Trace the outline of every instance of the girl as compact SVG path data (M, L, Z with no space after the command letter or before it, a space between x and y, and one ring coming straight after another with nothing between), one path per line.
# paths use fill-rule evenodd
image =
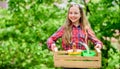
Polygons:
M67 18L65 24L58 29L58 31L53 34L47 41L47 45L50 50L54 51L58 51L57 47L56 47L55 43L58 38L62 38L62 47L64 50L68 50L72 49L72 45L75 44L77 49L84 50L86 50L85 46L81 45L81 42L87 44L89 39L90 40L93 42L93 43L95 47L96 48L97 48L101 49L102 47L102 42L96 38L96 37L89 24L88 20L87 20L85 15L83 11L83 8L78 4L74 4L70 5L70 6L68 10L68 13Z

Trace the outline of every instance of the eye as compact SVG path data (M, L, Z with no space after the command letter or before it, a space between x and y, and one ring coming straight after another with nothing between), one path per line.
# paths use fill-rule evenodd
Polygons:
M78 14L78 12L73 13L76 14Z
M69 12L69 14L72 14L72 12Z

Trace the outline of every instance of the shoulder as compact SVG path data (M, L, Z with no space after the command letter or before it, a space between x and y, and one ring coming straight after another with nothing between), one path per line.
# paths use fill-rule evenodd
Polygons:
M61 25L58 29L58 31L63 31L64 29L63 25L62 27Z
M63 30L65 27L63 26L61 26L58 28Z

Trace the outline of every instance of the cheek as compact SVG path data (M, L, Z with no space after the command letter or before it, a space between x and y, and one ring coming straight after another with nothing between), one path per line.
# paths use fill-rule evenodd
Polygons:
M69 14L68 17L71 17L73 15Z
M81 16L78 17L81 18Z
M71 19L72 15L68 15L68 18Z
M80 18L81 16L79 13L78 17Z
M77 17L78 19L81 18L81 15L78 15Z

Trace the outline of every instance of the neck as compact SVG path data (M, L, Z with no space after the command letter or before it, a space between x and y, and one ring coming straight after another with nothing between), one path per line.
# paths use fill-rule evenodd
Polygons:
M73 23L76 27L80 25L79 22L75 22L77 23Z

